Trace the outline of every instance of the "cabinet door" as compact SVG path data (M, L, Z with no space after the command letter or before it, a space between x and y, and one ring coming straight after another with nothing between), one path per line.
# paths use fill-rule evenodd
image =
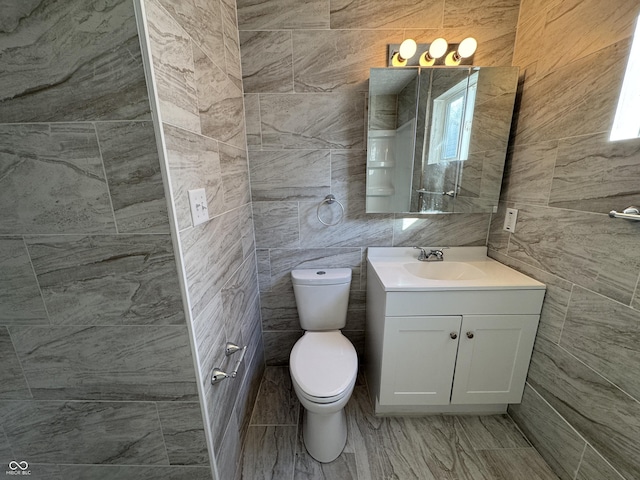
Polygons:
M468 315L464 315L462 324L455 375L451 399L451 404L491 404L520 403L534 343L539 317L538 315Z
M460 325L462 320L462 316L425 316L423 317L386 317L381 377L380 404L393 405L440 405L449 403L457 350Z

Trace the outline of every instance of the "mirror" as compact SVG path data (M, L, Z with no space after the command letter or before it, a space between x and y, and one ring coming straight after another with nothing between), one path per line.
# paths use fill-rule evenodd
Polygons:
M518 67L466 67L462 68L389 68L371 69L369 96L366 213L469 213L492 212L498 202L518 79Z

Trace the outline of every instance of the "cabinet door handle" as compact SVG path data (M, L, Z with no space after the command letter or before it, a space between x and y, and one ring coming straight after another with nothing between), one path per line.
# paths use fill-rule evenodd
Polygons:
M467 338L472 339L474 338L474 333L470 331L466 333Z
M458 336L456 332L451 332L450 334L450 338L455 340L456 338L457 340L457 336Z

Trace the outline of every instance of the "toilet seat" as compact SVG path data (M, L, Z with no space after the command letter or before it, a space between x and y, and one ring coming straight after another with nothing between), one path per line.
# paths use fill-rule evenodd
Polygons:
M290 358L290 368L292 379L299 388L299 392L308 400L315 403L330 403L335 402L350 394L357 375L357 355L355 349L349 340L338 330L322 332L307 332L297 341L292 350Z

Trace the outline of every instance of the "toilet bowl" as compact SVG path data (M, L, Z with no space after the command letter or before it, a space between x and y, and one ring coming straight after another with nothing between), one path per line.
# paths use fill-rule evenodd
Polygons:
M344 409L353 391L357 374L357 355L354 347L339 329L345 325L351 274L350 269L327 269L323 270L293 270L292 276L301 325L306 331L293 347L290 357L290 370L293 387L303 408L303 440L308 453L316 460L325 463L335 460L343 451L347 437L347 424Z

